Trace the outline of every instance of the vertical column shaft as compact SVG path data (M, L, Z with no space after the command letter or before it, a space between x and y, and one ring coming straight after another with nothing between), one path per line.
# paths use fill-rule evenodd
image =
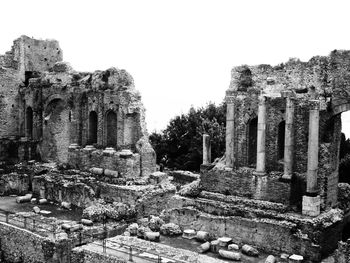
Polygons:
M284 171L283 178L286 179L291 179L293 171L293 167L294 141L294 127L293 129L294 123L294 102L292 98L288 97L286 99L286 104L285 125L285 129L284 150Z
M207 134L203 134L203 164L206 165L210 164L211 162L211 147L210 136Z
M319 101L316 100L312 100L310 105L309 118L309 124L308 147L308 151L307 174L307 194L315 194L318 192L317 181L318 163L319 141Z
M259 99L258 117L258 121L257 142L257 155L256 172L260 174L265 174L266 158L265 146L266 140L266 99L263 95Z
M226 99L227 103L226 124L226 166L232 168L234 167L234 161L235 163L234 156L234 113L235 113L233 97L231 96L227 96Z

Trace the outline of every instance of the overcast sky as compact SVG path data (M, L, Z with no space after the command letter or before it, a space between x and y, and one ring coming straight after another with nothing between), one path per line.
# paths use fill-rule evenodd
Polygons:
M187 112L191 106L197 107L205 105L209 101L220 103L223 99L230 82L230 71L233 66L244 64L278 64L286 61L291 57L297 57L305 61L316 55L328 55L333 49L350 49L350 1L319 1L245 0L214 0L210 1L200 0L127 0L123 1L109 0L62 0L58 1L42 0L0 0L0 22L1 28L0 55L10 49L13 40L21 35L44 39L49 38L58 40L63 51L64 60L70 62L74 69L81 71L103 70L113 66L125 69L133 75L137 89L141 91L143 102L147 110L146 115L149 131L164 129L171 118L178 114ZM350 135L349 117L343 123L343 131Z

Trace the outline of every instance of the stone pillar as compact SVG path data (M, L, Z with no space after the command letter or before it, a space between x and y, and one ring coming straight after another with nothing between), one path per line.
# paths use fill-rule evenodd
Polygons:
M258 121L257 142L257 156L256 169L256 173L261 175L265 174L266 158L265 148L266 138L266 98L262 95L259 99L258 117Z
M317 178L318 166L319 142L319 100L310 100L309 117L309 124L308 147L308 156L307 169L307 185L306 194L303 198L302 211L303 215L316 216L320 214L320 197L318 194Z
M294 101L292 98L288 97L286 99L286 105L285 124L284 155L284 173L282 177L284 179L290 180L292 176L293 170L294 138L294 124L293 126L294 118Z
M234 97L232 96L226 96L227 107L226 120L226 166L232 168L233 168L235 163L234 152L234 111L235 113L234 104Z
M207 165L211 163L211 147L210 136L207 134L203 134L203 165Z

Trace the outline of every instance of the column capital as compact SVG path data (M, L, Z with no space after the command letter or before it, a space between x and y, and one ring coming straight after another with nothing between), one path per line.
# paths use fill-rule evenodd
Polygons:
M309 110L319 110L320 108L320 101L318 100L309 100Z
M266 96L260 95L259 98L259 106L262 105L264 105L265 104L267 99Z
M235 100L235 97L233 96L226 96L225 99L227 104L233 104Z

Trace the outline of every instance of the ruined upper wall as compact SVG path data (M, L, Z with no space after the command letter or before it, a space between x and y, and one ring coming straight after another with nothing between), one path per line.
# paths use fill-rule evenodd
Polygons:
M264 64L255 66L241 66L233 68L231 72L231 80L230 87L227 92L228 95L235 91L245 92L258 94L262 93L267 97L280 97L282 92L288 90L292 91L298 97L302 97L306 99L321 98L333 108L343 104L350 104L350 51L334 50L327 56L317 56L312 58L307 62L302 62L297 59L291 59L287 62L274 66Z
M62 51L59 46L58 41L54 40L42 40L34 39L26 36L22 36L14 41L11 51L6 52L4 56L0 56L0 66L7 68L11 68L19 70L21 77L24 79L23 75L25 71L47 71L53 67L56 62L62 61L63 56Z

